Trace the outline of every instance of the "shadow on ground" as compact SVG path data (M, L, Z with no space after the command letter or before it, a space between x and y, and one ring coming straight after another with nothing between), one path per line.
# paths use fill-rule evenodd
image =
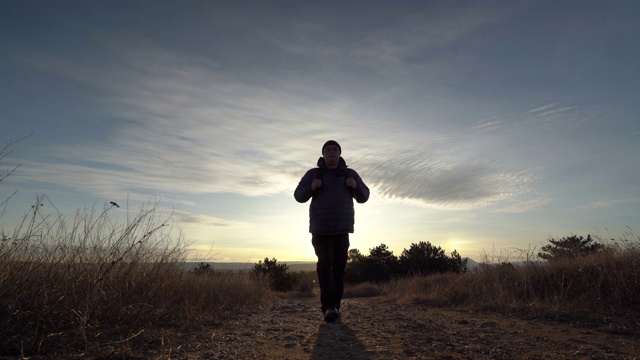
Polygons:
M332 323L324 323L320 325L316 341L312 353L311 359L372 359L371 353L367 351L363 344L352 329L338 320Z

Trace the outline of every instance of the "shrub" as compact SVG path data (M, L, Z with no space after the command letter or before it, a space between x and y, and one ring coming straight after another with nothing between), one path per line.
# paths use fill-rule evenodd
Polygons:
M208 263L201 262L193 269L193 273L196 275L206 275L213 274L214 270L214 268Z
M315 271L301 271L297 273L297 283L295 289L298 293L298 295L307 296L314 296L314 290L316 285L317 279L317 275Z
M403 275L426 275L436 273L454 272L459 273L467 270L467 261L462 259L458 252L454 250L449 258L441 247L432 245L428 242L421 241L417 244L414 243L410 245L409 249L404 249L399 259L400 267Z
M398 258L388 248L384 243L371 249L368 256L362 256L357 249L350 250L345 277L345 281L352 283L368 282L384 282L389 280L398 273Z
M265 257L264 262L260 261L254 265L253 273L259 277L267 277L271 289L278 291L291 291L298 282L298 274L294 273L288 272L288 265L284 264L278 264L276 258L269 259Z

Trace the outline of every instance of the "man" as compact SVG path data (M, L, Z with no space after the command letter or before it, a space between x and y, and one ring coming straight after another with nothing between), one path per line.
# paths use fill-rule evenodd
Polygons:
M341 147L335 140L329 140L322 146L322 154L317 163L318 167L308 170L299 183L294 193L294 198L302 204L312 198L309 209L310 223L309 231L312 235L312 243L318 259L317 264L317 272L321 293L321 308L325 321L333 321L340 317L340 304L343 292L345 267L346 267L349 244L349 233L354 233L354 211L353 198L359 203L365 203L369 197L369 190L356 171L349 169L341 155Z

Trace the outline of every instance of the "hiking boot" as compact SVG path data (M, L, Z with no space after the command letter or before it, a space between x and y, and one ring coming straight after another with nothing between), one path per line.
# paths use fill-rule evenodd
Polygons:
M340 317L340 315L338 311L334 308L329 308L331 309L326 310L324 314L324 320L328 322L330 322L334 321Z

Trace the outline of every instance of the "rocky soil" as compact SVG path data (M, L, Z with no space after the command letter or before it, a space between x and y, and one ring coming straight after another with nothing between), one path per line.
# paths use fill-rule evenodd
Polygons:
M396 305L379 298L365 298L345 299L342 307L343 317L334 323L325 323L318 309L318 297L291 297L276 300L270 308L241 315L225 322L211 327L183 333L165 353L147 352L145 357L188 359L445 359L640 359L640 334L616 324L585 324L481 314L415 305Z

